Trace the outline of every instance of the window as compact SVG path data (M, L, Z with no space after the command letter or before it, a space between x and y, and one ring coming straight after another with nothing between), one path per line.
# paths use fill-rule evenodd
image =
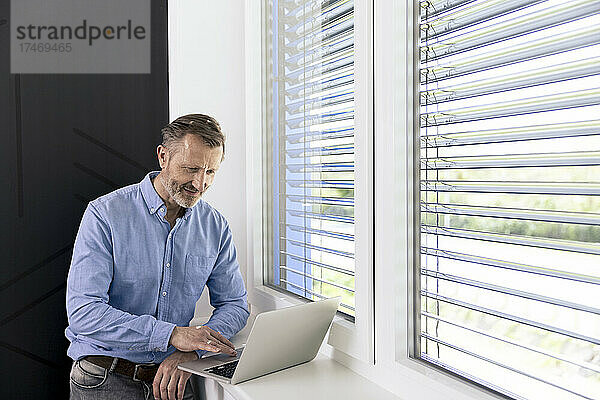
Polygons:
M420 359L513 398L542 399L593 399L600 395L600 123L600 3L596 1L556 1L436 0L420 2L419 75L420 82L419 131L420 141L420 264L414 273L421 287L416 295L416 354Z
M355 244L354 113L354 8L351 0L325 1L274 0L267 3L266 45L269 57L267 68L267 120L270 140L266 169L270 174L264 202L267 206L266 247L265 284L311 300L342 296L340 311L352 318L355 314Z

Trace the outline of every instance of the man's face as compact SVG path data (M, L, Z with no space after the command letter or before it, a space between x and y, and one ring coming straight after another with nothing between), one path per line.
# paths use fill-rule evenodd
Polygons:
M163 146L158 146L158 157L162 172L158 178L171 199L181 207L188 208L194 206L212 183L222 160L223 150L221 146L212 148L205 144L199 136L191 134L187 134L178 142L173 145L170 151Z

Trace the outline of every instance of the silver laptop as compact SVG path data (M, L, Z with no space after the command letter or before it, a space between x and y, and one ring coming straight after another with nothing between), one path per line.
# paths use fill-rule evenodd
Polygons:
M339 297L319 301L262 313L257 316L253 325L245 346L236 350L238 355L234 357L224 354L219 354L180 364L178 368L187 372L215 379L222 382L235 384L264 375L310 361L315 358L341 301Z

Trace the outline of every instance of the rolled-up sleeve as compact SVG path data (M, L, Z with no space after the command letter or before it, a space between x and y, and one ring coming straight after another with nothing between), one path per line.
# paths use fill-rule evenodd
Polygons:
M219 332L225 337L230 338L245 327L249 315L247 299L247 294L236 255L236 251L229 226L226 223L221 236L221 244L219 254L212 272L207 282L207 286L210 294L210 303L215 308L210 319L206 325Z
M113 275L112 238L110 228L91 202L85 212L75 242L72 259L67 281L67 297L66 302L69 327L75 335L84 337L89 341L108 350L122 348L141 351L167 351L169 340L175 324L158 320L150 315L134 315L115 308L108 304L109 296L108 294Z

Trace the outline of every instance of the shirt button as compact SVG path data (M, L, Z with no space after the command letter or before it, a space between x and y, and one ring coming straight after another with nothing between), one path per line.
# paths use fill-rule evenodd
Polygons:
M162 295L164 298L167 294L167 292L165 291L164 292L163 290Z
M154 212L154 208L151 208L151 212Z
M161 208L160 211L163 212L164 212L164 208Z
M167 263L166 266L168 269L170 267L170 263Z

